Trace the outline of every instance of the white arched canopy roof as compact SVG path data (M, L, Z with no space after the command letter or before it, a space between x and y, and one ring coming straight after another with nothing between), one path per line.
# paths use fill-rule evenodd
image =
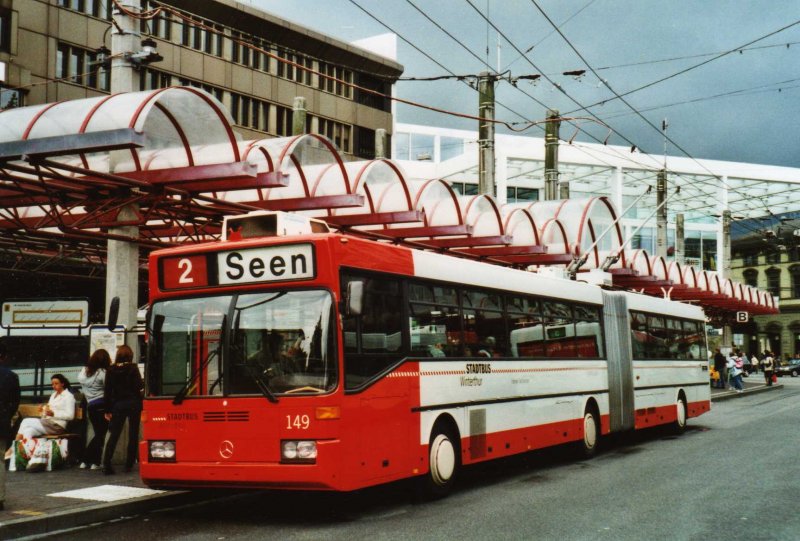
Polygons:
M149 169L159 169L159 159L150 159L157 154L164 156L164 167L186 167L216 163L239 162L238 137L232 129L232 119L220 102L205 92L189 87L172 87L151 91L127 93L6 110L0 113L0 143L5 142L101 132L129 128L146 135L144 146L115 154L113 168L107 152L52 158L63 163L73 163L97 171L121 173L143 170L146 163ZM213 146L214 152L197 152L197 148Z

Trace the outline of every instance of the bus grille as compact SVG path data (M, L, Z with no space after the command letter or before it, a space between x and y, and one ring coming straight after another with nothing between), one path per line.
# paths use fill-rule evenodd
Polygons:
M204 422L245 422L249 421L249 412L245 411L221 411L217 412L204 412L203 418Z

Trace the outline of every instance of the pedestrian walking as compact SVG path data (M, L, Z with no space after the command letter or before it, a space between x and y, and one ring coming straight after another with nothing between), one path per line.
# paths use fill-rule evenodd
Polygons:
M762 363L766 386L772 386L772 378L774 371L774 359L771 352L768 349L765 353L765 357Z
M758 373L759 365L759 361L758 357L756 353L752 353L751 356L751 368L752 372L757 374Z
M717 383L715 387L725 389L725 383L724 374L726 365L726 361L724 356L721 352L719 348L716 348L714 358L714 368L717 372L719 376Z
M103 447L109 423L105 418L104 394L106 371L111 366L111 360L108 351L104 349L97 349L89 358L86 365L78 375L78 380L81 384L84 395L87 401L88 416L93 430L93 436L86 448L80 465L81 469L89 468L93 470L100 469Z
M14 414L17 412L20 400L20 389L18 375L5 366L7 354L6 345L0 341L0 457L5 455L6 450L12 439L12 431L11 420ZM4 510L5 490L5 482L6 470L4 464L0 464L0 510Z
M111 464L115 449L126 420L128 421L128 444L126 452L125 471L130 473L136 460L142 400L143 382L137 364L133 362L133 351L129 346L123 345L118 348L114 363L106 373L104 400L106 409L105 417L109 422L109 436L105 449L103 459L103 473L107 475L115 473Z

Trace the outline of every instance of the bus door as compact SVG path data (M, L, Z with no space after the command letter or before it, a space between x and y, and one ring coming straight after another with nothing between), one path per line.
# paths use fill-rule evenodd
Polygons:
M604 311L604 322L607 344L609 402L610 428L612 432L634 429L634 399L633 376L630 330L627 306L627 298L624 293L603 291Z

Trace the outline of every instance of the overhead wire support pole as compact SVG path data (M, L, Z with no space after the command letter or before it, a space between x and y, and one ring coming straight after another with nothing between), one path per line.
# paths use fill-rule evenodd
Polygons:
M670 197L665 197L664 201L653 210L631 234L614 254L609 254L600 268L605 271L618 260L625 248L635 236L654 215L659 212L662 206L666 205ZM680 186L678 186L672 195L676 195L680 193Z
M559 112L556 110L548 110L545 134L545 200L554 200L559 199L559 193L558 176L559 178L558 165L559 132L560 124Z
M620 221L641 199L650 194L652 190L652 186L648 186L647 190L634 200L595 240L583 253L568 266L567 271L572 279L574 279L578 271L587 261L590 253L599 243Z
M480 72L478 79L479 107L479 143L479 193L495 196L495 159L494 155L495 141L494 115L495 111L495 86L496 77L486 72Z

